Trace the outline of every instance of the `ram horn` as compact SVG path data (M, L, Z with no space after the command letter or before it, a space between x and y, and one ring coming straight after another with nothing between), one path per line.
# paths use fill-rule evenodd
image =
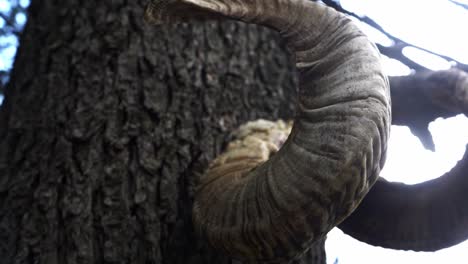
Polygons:
M384 163L391 118L389 87L388 80L381 67L379 54L375 46L346 17L327 7L307 0L153 0L146 13L147 20L157 23L219 17L223 17L266 26L277 30L285 40L294 57L299 79L297 111L291 134L279 151L264 163L248 162L244 165L213 166L200 180L195 196L193 211L193 220L196 231L214 247L236 258L247 260L273 263L287 261L298 256L351 213L358 205L376 180Z
M466 204L468 185L468 145L463 157L453 169L436 179L413 185L386 181L380 178L357 209L343 222L339 226L343 231L357 239L370 244L388 248L419 251L434 251L457 244L468 238L468 208ZM429 123L439 117L450 117L461 113L468 117L468 73L455 69L449 70L420 73L411 76L393 77L390 80L394 114L393 124L409 126L413 130L428 131L422 134L428 135L420 141L433 143L427 127Z
M450 171L438 178L420 184L412 185L387 181L382 178L378 180L367 196L355 212L338 226L345 233L361 241L377 246L396 249L420 251L434 251L460 243L468 238L468 208L466 204L466 192L468 185L468 145L463 159Z

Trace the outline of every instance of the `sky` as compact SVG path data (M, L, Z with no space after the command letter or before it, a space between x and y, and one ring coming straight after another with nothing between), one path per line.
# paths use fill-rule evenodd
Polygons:
M460 34L467 31L465 27L468 23L468 11L458 7L446 0L342 0L341 3L345 9L371 17L389 33L405 41L413 44L456 59L468 65L468 34ZM424 149L418 139L412 135L407 127L392 126L386 165L380 175L388 180L404 182L408 184L413 184L437 177L450 170L463 155L468 139L468 118L461 115L453 118L445 119L438 119L430 124L429 128L433 136L437 151L433 152ZM399 251L370 246L345 235L337 229L333 229L326 242L328 263L332 264L338 258L339 264L372 263L388 264L423 263L427 264L456 263L468 259L468 242L432 253L418 253L407 251ZM451 66L450 62L415 48L406 48L404 52L406 56L431 69L436 70L447 69ZM0 50L0 70L5 70L11 68L18 43L15 37L0 37L0 45L11 44L7 49ZM384 58L383 63L388 75L407 75L411 73L410 69L394 59ZM358 25L369 35L372 40L386 46L391 45L391 41L382 34L362 23ZM7 12L10 8L10 0L0 0L0 12ZM22 25L26 20L26 16L19 14L15 19L18 24ZM18 0L22 6L29 6L29 0ZM0 27L4 26L4 21L0 18ZM467 5L468 1L459 0Z
M379 24L389 33L409 43L453 58L468 65L468 35L466 29L468 22L468 11L456 6L445 0L344 0L340 1L344 8L361 15L367 15ZM468 141L468 118L462 115L446 119L438 119L429 125L437 150L433 152L424 149L418 138L414 137L406 126L392 126L386 164L380 175L390 181L395 181L413 184L436 178L450 170L463 155ZM468 241L462 243L452 247L434 252L421 252L390 250L372 246L358 241L342 233L339 229L335 228L329 233L326 245L328 263L333 264L337 257L340 264L368 264L372 263L387 264L426 263L424 264L457 263L468 260ZM449 69L451 63L439 57L434 56L419 49L412 48L404 50L406 56L433 70ZM396 60L386 58L383 60L385 69L389 75L406 75L411 73L410 69ZM368 34L370 39L385 46L391 45L391 41L382 34L366 25L360 24L361 29Z
M14 26L14 30L20 31L25 24L27 19L26 14L19 9L13 10L12 6L18 7L21 6L23 10L29 6L30 0L0 0L0 13L3 15L0 19L0 28L7 32L12 30L11 24L15 25ZM12 67L17 49L19 43L16 35L9 33L11 34L2 34L0 37L0 87L4 87L8 81L9 77L8 72ZM13 17L13 21L11 21L7 24L3 17ZM2 94L0 94L0 105L4 99Z
M0 36L0 45L1 47L5 46L6 47L0 50L0 71L9 70L12 66L16 52L18 44L18 39L13 35L9 35L5 36ZM0 12L5 13L9 13L11 10L11 2L13 1L7 0L0 0ZM15 17L15 23L22 27L25 23L27 19L26 15L23 13L18 13ZM17 2L23 7L29 6L30 0L14 0ZM5 20L0 18L0 28L5 27ZM4 97L0 96L0 104L2 101Z

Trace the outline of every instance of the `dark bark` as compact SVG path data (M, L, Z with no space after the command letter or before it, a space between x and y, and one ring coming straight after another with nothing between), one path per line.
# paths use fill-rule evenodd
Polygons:
M292 66L276 34L267 29L230 22L186 25L158 28L144 25L142 11L147 1L103 1L45 0L31 2L29 17L0 116L1 137L0 148L0 259L5 263L232 263L230 259L215 252L196 239L192 233L191 212L194 179L220 151L227 140L229 131L246 121L261 118L292 118L295 81L291 74ZM324 261L323 243L303 258Z

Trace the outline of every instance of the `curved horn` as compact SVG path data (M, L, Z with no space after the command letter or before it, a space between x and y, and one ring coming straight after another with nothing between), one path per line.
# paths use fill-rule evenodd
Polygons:
M325 234L353 211L375 181L383 164L390 124L390 97L387 77L381 70L379 54L374 45L344 16L331 9L307 0L154 0L147 13L147 17L156 22L177 21L197 17L221 16L262 25L278 30L293 53L299 78L299 95L296 116L291 134L278 153L262 164L248 163L247 167L227 166L208 171L200 180L195 197L193 212L193 220L196 230L215 247L234 257L253 261L276 262L290 260L305 251L311 244L321 239Z
M380 178L357 209L342 223L338 227L348 234L359 240L374 245L388 248L421 251L434 251L457 244L468 238L468 207L466 203L468 184L468 145L464 156L451 171L436 179L414 185L407 185L402 183L388 182ZM468 116L468 74L460 70L453 70L431 72L402 77L394 77L391 85L394 114L393 123L406 125L412 128L420 126L426 131L428 123L439 117L447 117L462 113Z
M468 145L463 159L450 171L439 178L415 185L406 185L402 183L388 182L383 179L379 179L355 212L338 226L346 233L361 241L377 246L388 248L421 251L434 251L457 244L468 238L468 208L466 201L468 186Z

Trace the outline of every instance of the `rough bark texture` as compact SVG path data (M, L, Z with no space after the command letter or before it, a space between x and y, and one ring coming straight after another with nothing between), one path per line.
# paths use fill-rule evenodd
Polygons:
M249 120L260 118L292 118L295 81L290 74L292 66L276 34L268 29L231 22L176 26L163 29L148 26L143 23L143 11L146 1L112 1L34 0L29 10L29 17L0 116L0 258L3 263L172 263L230 263L234 261L216 253L193 236L191 218L193 180L220 151L228 138L228 131ZM323 243L319 244L298 263L325 262Z

